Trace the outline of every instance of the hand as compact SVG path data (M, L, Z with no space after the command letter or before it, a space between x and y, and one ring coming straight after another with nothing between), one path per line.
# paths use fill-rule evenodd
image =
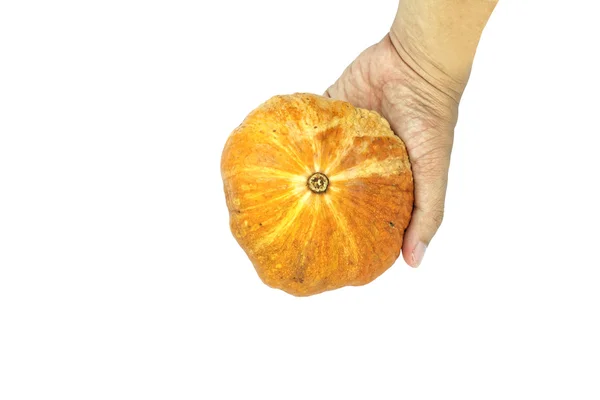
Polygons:
M412 66L416 60L398 48L397 40L393 41L389 34L382 41L367 49L346 69L338 80L326 91L325 96L347 101L358 107L377 111L388 120L394 132L405 142L411 162L415 187L415 204L411 221L405 233L402 252L404 259L410 266L417 267L422 260L425 250L441 224L443 217L449 164L460 96L450 84L445 88L443 73L436 77L418 74Z

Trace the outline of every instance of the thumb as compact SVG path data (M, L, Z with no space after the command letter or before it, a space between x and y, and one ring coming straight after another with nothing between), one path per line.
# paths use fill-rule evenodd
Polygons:
M338 81L337 81L327 89L323 94L324 97L347 101L346 100L345 97L338 89Z
M421 146L417 146L412 153L416 153L411 159L414 181L415 202L411 220L405 233L402 252L405 262L413 267L418 267L422 261L427 247L441 225L444 214L444 207L448 177L448 171L452 144L451 140L437 140L435 147L430 147L431 141Z
M330 86L327 89L323 94L324 97L345 101L349 102L356 106L359 104L354 104L357 100L360 104L360 99L358 99L354 96L349 95L346 89L347 89L346 84L349 79L349 66L336 81Z

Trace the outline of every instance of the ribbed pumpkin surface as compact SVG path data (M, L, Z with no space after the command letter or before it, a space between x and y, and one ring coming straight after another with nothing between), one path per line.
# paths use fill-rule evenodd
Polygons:
M298 296L310 295L348 285L362 285L372 281L393 264L400 254L404 231L409 222L413 205L413 181L407 152L403 143L391 130L387 121L374 112L356 108L348 103L309 94L275 96L252 112L229 137L222 156L221 168L232 233L249 257L261 279L268 285Z

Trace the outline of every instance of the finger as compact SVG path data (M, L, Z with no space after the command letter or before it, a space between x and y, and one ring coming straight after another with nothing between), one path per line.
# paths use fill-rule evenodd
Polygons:
M337 82L332 85L325 91L323 95L324 97L336 99L340 100L344 100L344 99L340 97L340 93L338 89L338 82L336 81Z
M427 247L441 225L444 214L444 207L447 184L451 145L445 145L432 149L412 161L413 173L415 188L415 202L411 221L405 233L402 252L405 261L412 267L418 267L422 261Z
M323 96L329 98L346 101L348 101L343 90L341 90L342 83L344 75L347 72L344 72L340 78L324 92Z

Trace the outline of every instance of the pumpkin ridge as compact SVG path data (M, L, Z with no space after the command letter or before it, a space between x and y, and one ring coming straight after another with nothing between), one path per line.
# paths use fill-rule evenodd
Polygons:
M230 178L240 174L249 175L256 179L261 179L265 178L270 179L280 179L290 181L294 181L299 182L300 180L298 174L275 168L262 166L243 166L235 169L231 171L224 173L224 178Z
M327 196L325 199L326 204L331 211L331 214L335 220L340 230L344 232L351 232L348 225L348 221L346 219L337 209L334 205L331 197ZM348 234L344 236L348 241L349 247L353 257L353 264L355 268L359 267L359 250L356 242L356 238L351 234Z
M300 264L297 270L297 274L303 278L305 277L309 266L306 262L306 257L308 253L307 249L313 240L312 236L313 236L318 217L320 213L321 202L316 199L313 202L313 209L306 208L309 210L311 215L309 217L311 221L307 236L304 242L303 251L301 251L301 259Z
M350 151L354 142L354 136L349 135L345 135L341 143L339 143L340 148L337 150L336 155L328 164L323 170L326 175L332 175Z
M240 207L239 210L243 212L249 211L257 209L271 205L273 203L281 202L285 201L294 197L300 198L302 194L303 190L299 188L297 188L276 197L265 200L258 204L250 206L244 207ZM246 199L250 199L247 196ZM261 194L262 197L264 194ZM273 190L276 191L278 190Z
M335 200L338 202L337 208L341 210L347 210L343 214L347 214L349 218L353 219L359 217L363 220L368 220L372 222L363 226L363 230L366 234L360 236L369 242L371 250L376 248L376 235L374 235L372 230L373 224L373 211L381 211L376 208L366 207L363 208L363 204L357 203L354 198L342 195ZM374 250L373 255L377 258L378 264L382 263L381 255ZM366 264L361 266L363 268L371 268L371 265ZM358 235L357 231L354 235ZM360 223L355 225L360 226Z
M331 179L338 181L340 181L363 178L367 178L374 175L385 177L398 174L404 172L406 169L406 163L401 157L395 157L382 160L374 158L366 159L360 163L349 168L338 172L338 173L331 175Z
M301 159L295 148L291 146L285 146L282 142L281 144L282 135L273 135L271 138L271 144L277 148L284 153L293 161L306 173L310 173L310 169L308 167Z
M290 228L301 213L303 209L306 205L308 198L312 193L308 192L298 199L297 203L277 225L271 229L271 232L258 240L256 246L257 250L262 248L268 243L273 241L274 237L281 236L285 236L285 234Z
M310 135L312 136L310 140L312 149L313 149L313 171L316 172L321 171L322 153L322 144L320 140L318 140L316 135Z
M261 191L253 193L251 190L246 189L239 192L244 193L240 195L246 200L253 200L257 199L262 198L266 195L271 194L277 192L281 192L286 190L290 190L293 185L289 181L281 180L286 183L285 187L279 187L281 186L273 187L268 189L264 189ZM300 195L301 190L299 188L291 190L298 190Z

